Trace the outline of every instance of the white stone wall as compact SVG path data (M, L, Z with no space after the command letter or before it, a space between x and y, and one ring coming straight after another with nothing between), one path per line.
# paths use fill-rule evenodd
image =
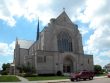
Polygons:
M55 23L53 24L49 24L48 28L46 28L45 32L42 32L42 36L41 41L42 39L41 43L42 41L41 46L41 47L45 49L45 50L54 51L58 51L57 42L57 36L60 32L65 31L63 32L68 32L72 39L73 51L77 53L82 53L83 55L83 52L82 39L80 34L78 30L77 32L76 29L73 29L77 27L67 25L65 26L59 25Z
M26 49L22 49L21 47L20 52L20 64L21 66L25 64L25 56L29 55L28 54L28 50Z
M44 74L48 73L46 74L51 73L52 75L55 71L54 64L54 59L55 61L54 56L55 56L54 53L50 52L38 51L37 54L36 58L37 56L36 61L37 64L36 65L37 70L36 68L37 72L38 73L43 74L46 73ZM39 57L42 57L42 61L40 63L37 58ZM44 62L44 56L45 58L46 56L45 60L46 59Z
M93 60L93 56L91 55L84 55L84 69L87 70L94 71L94 68L93 63L94 65Z
M14 51L14 59L16 68L18 65L19 67L20 61L19 63L20 58L19 54L20 56L19 49L20 51L19 46L20 45L16 45Z

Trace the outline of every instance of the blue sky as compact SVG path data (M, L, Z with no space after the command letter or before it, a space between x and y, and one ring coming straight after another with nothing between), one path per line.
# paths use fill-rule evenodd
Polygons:
M15 44L16 37L19 39L33 40L33 42L36 38L36 34L37 22L39 16L40 24L40 31L42 30L44 26L46 26L51 18L55 18L60 14L63 12L63 8L65 8L65 10L68 15L72 21L74 23L78 24L79 28L78 28L80 31L82 35L82 37L84 48L84 52L87 54L93 54L94 56L94 64L98 64L102 66L106 65L106 64L110 63L110 18L110 8L109 6L110 0L68 0L43 0L0 0L0 70L3 63L11 63L13 60L13 52ZM95 6L94 4L95 2Z

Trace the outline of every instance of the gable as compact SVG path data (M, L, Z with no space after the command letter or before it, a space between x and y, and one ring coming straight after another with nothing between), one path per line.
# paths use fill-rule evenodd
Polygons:
M33 41L25 40L18 40L18 44L20 45L20 48L29 49L29 48L34 42Z
M56 19L56 22L59 24L73 24L69 17L68 16L64 10Z

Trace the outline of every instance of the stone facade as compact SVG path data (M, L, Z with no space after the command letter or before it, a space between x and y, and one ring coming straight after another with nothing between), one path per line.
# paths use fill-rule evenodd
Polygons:
M63 11L56 19L54 18L51 19L49 24L39 33L39 39L34 42L30 41L27 41L27 42L24 40L26 43L23 42L23 39L21 43L20 40L17 39L15 48L16 47L14 52L15 58L14 57L15 63L16 68L18 66L25 65L29 64L36 69L36 73L39 74L55 74L58 72L64 73L77 72L82 70L86 70L93 71L93 57L92 55L88 55L84 54L82 42L82 38L77 25L73 23L72 22L67 15L65 11Z

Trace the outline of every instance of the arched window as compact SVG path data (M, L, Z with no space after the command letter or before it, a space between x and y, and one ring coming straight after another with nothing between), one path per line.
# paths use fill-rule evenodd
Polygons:
M64 52L65 51L69 52L73 51L72 46L72 40L68 33L66 32L62 32L58 34L57 39L58 47L58 51Z

